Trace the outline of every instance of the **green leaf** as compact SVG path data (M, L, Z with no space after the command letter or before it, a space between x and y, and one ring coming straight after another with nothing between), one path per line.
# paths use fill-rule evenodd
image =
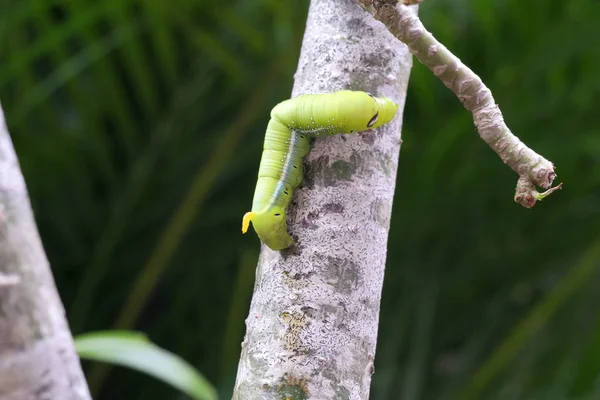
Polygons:
M160 348L151 342L143 333L127 331L105 331L82 334L75 338L75 348L81 358L121 365L140 371L159 379L182 391L197 400L217 400L217 393L211 384L196 370L188 363L176 355Z

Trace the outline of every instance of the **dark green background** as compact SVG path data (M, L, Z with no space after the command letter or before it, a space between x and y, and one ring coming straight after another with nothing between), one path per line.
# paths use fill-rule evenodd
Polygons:
M290 95L309 1L268 0L202 1L117 0L1 1L0 7L0 97L31 196L39 227L74 333L117 327L144 330L153 341L192 362L228 399L234 379L259 247L256 235L240 235L240 219L251 203L265 126L272 106ZM564 189L527 211L511 200L517 176L477 137L469 112L430 72L416 62L411 75L391 231L372 399L600 399L600 3L596 0L425 0L419 11L426 26L484 79L501 107L509 126L522 140L554 162ZM154 379L119 367L103 380L85 364L97 399L170 399L184 397Z

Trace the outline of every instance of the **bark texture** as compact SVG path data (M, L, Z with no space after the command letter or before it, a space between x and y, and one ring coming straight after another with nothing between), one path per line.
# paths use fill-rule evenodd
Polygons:
M412 60L406 46L391 35L386 28L352 0L312 0L292 97L306 93L319 93L345 89L368 91L378 96L390 96L400 105L396 118L389 124L377 130L316 140L305 162L304 184L296 192L289 213L288 226L298 245L282 252L274 252L263 245L257 271L256 282L239 364L234 396L235 400L302 399L368 399L373 368L388 235L400 145L400 132L405 96Z
M64 312L34 220L26 187L0 107L0 400L35 400L39 399L58 400L70 400L91 399Z

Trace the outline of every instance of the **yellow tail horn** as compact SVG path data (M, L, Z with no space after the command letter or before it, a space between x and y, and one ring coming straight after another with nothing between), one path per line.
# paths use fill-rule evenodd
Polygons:
M249 228L250 222L255 215L256 214L252 212L248 212L244 215L242 223L242 233L245 234Z

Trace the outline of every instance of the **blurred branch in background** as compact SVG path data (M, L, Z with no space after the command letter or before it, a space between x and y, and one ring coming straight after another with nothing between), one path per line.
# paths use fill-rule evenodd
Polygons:
M0 106L0 399L6 400L36 398L75 400L87 400L91 398L73 342L62 304L40 239L31 208L28 193Z

